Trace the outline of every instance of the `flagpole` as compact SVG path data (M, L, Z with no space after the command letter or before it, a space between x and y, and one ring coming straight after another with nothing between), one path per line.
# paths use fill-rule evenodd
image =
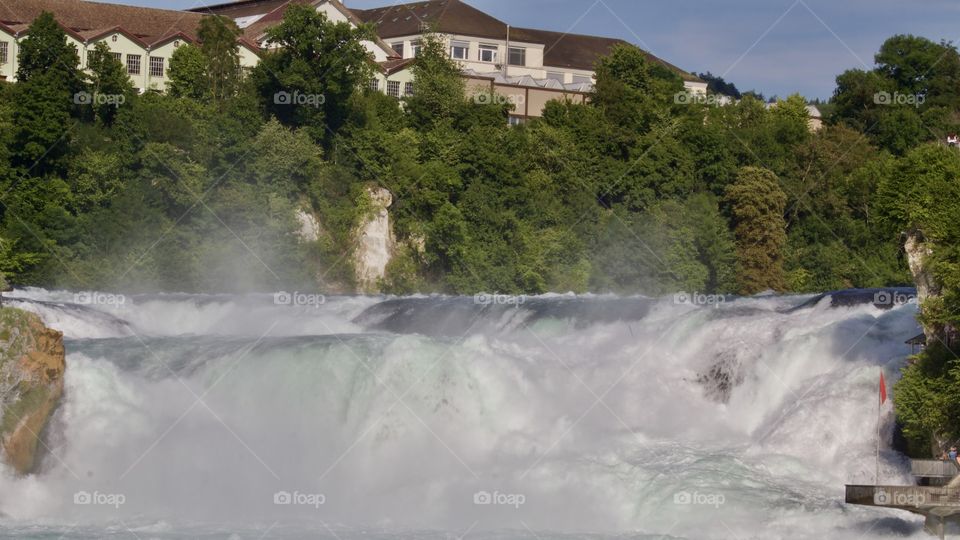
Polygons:
M879 464L880 442L880 423L881 409L882 403L880 402L880 398L878 395L877 431L876 456L875 484L875 485L879 485Z
M880 427L881 409L883 401L883 395L885 392L885 387L882 368L881 367L880 384L881 388L878 393L877 426L876 453L875 485L879 485L879 464L880 442L881 436Z

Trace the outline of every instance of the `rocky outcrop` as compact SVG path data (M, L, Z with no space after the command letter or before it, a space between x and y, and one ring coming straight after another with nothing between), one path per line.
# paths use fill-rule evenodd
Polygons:
M960 329L952 325L934 321L924 316L925 306L929 307L928 302L936 306L938 300L943 294L943 286L936 278L929 263L933 250L932 246L926 241L921 232L915 231L907 234L904 244L904 249L907 260L917 291L917 298L921 311L918 319L922 326L927 343L939 343L951 348L956 348L960 341Z
M63 391L65 366L65 355L62 333L46 327L37 315L12 308L1 308L0 313L0 405L2 412L0 419L0 444L3 460L21 475L33 472L37 464L40 438L58 404Z
M393 232L388 208L392 205L393 198L390 192L383 188L368 188L367 195L370 206L366 215L362 218L358 232L358 245L354 255L354 264L358 289L363 292L379 292L380 283L386 275L386 270L394 252L396 242Z
M904 249L911 274L916 285L918 302L922 304L929 296L939 296L940 288L933 277L926 263L933 251L917 231L907 235L904 245Z
M300 242L316 242L320 237L320 223L313 214L301 209L297 209L295 216L299 226L297 232L297 236Z

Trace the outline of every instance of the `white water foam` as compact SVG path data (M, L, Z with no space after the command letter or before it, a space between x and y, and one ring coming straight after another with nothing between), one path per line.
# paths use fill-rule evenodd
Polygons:
M70 336L66 396L47 437L50 449L39 475L17 479L6 472L0 480L0 537L56 537L69 527L77 537L121 537L132 526L144 537L279 537L354 537L427 538L470 533L470 537L560 537L577 531L656 538L850 538L920 534L917 518L893 512L844 506L843 484L873 481L877 379L881 365L892 383L909 350L902 342L917 332L911 305L884 312L869 306L830 308L827 304L787 313L795 298L743 299L714 308L695 308L662 301L641 321L596 324L539 318L501 332L489 331L448 338L370 332L351 320L379 298L343 298L307 310L244 297L156 297L122 306L74 310L68 294L33 290L17 295L46 303L23 303ZM884 448L881 475L889 484L909 481L900 455ZM77 494L123 495L123 505L74 504ZM888 404L881 424L886 442L892 438L893 418ZM109 313L129 325L127 334L93 312ZM308 505L273 504L277 494L289 493Z

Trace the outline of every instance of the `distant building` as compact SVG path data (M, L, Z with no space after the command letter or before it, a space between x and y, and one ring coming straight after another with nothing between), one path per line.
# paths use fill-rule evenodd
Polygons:
M823 125L823 120L821 111L814 105L807 105L808 117L808 126L811 132L816 132L822 129Z
M461 66L469 90L514 103L513 123L540 116L547 101L564 98L576 102L585 101L595 82L595 62L625 40L513 27L459 0L431 0L366 10L350 9L338 0L243 0L200 8L187 12L73 0L16 0L0 3L0 80L15 81L20 43L26 36L30 23L45 10L53 14L79 52L81 68L87 66L89 52L103 41L125 66L137 91L166 89L170 56L179 45L196 42L199 21L210 13L234 19L243 32L240 39L241 65L249 69L259 62L259 53L272 47L266 37L266 30L281 22L288 7L298 4L312 6L333 21L354 25L373 24L379 37L363 44L380 69L370 86L398 99L415 91L411 66L427 33L439 35L451 57ZM708 83L647 52L647 58L679 74L690 94L705 94Z
M68 41L77 47L81 67L86 68L89 54L99 42L104 42L126 68L135 87L140 91L148 89L165 90L169 60L175 49L183 44L195 42L197 28L203 14L74 0L16 0L9 2L0 2L0 80L15 81L20 42L27 36L29 24L44 11L51 12L67 34ZM257 64L259 50L257 45L241 39L241 64L249 68Z
M308 4L325 11L332 20L373 24L380 39L377 44L388 57L383 59L379 50L375 52L382 71L373 84L379 90L397 98L414 92L413 79L410 67L426 35L433 32L442 39L449 54L462 68L470 90L489 92L516 105L512 122L540 116L547 100L562 98L581 103L592 89L595 78L594 67L599 58L609 53L615 45L629 43L616 39L513 27L459 0L430 0L365 10L347 8L338 0L241 0L235 2L199 8L195 11L232 17L244 29L246 38L263 46L265 29L282 19L283 13L292 3ZM688 92L704 94L708 83L648 53L647 58L672 70L682 77Z

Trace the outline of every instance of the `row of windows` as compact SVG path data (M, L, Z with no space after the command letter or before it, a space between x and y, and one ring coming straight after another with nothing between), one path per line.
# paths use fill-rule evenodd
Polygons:
M151 77L163 77L165 73L165 57L149 57L149 73ZM128 54L126 60L126 67L129 74L138 76L141 72L141 55ZM9 61L9 43L5 41L0 41L0 65L6 65ZM114 52L112 54L116 60L122 63L122 53Z
M152 55L149 59L149 75L152 77L163 77L165 74L165 58L161 57L154 57ZM126 59L126 69L130 75L141 75L141 65L142 55L127 54ZM114 57L121 62L121 53L113 53Z
M401 81L387 81L386 90L387 95L397 98L401 97ZM414 87L412 82L405 82L403 85L403 96L412 96L414 92ZM376 91L380 91L379 79L372 79L369 85L370 89Z
M499 59L499 48L497 45L485 44L480 44L478 52L478 61L488 63L497 63ZM469 42L457 41L453 41L451 44L450 54L452 59L461 60L469 60ZM526 49L518 47L510 47L508 50L508 65L517 66L526 66Z
M497 45L481 44L479 46L477 61L488 63L497 63L499 58L499 48ZM451 59L462 60L469 60L469 50L470 46L469 42L459 41L451 41L450 53ZM514 66L526 66L526 49L518 47L510 47L508 50L508 64ZM404 42L397 42L392 44L392 48L399 56L404 57L405 50L405 46ZM421 42L419 40L411 42L412 52L414 57L419 55L421 48Z

